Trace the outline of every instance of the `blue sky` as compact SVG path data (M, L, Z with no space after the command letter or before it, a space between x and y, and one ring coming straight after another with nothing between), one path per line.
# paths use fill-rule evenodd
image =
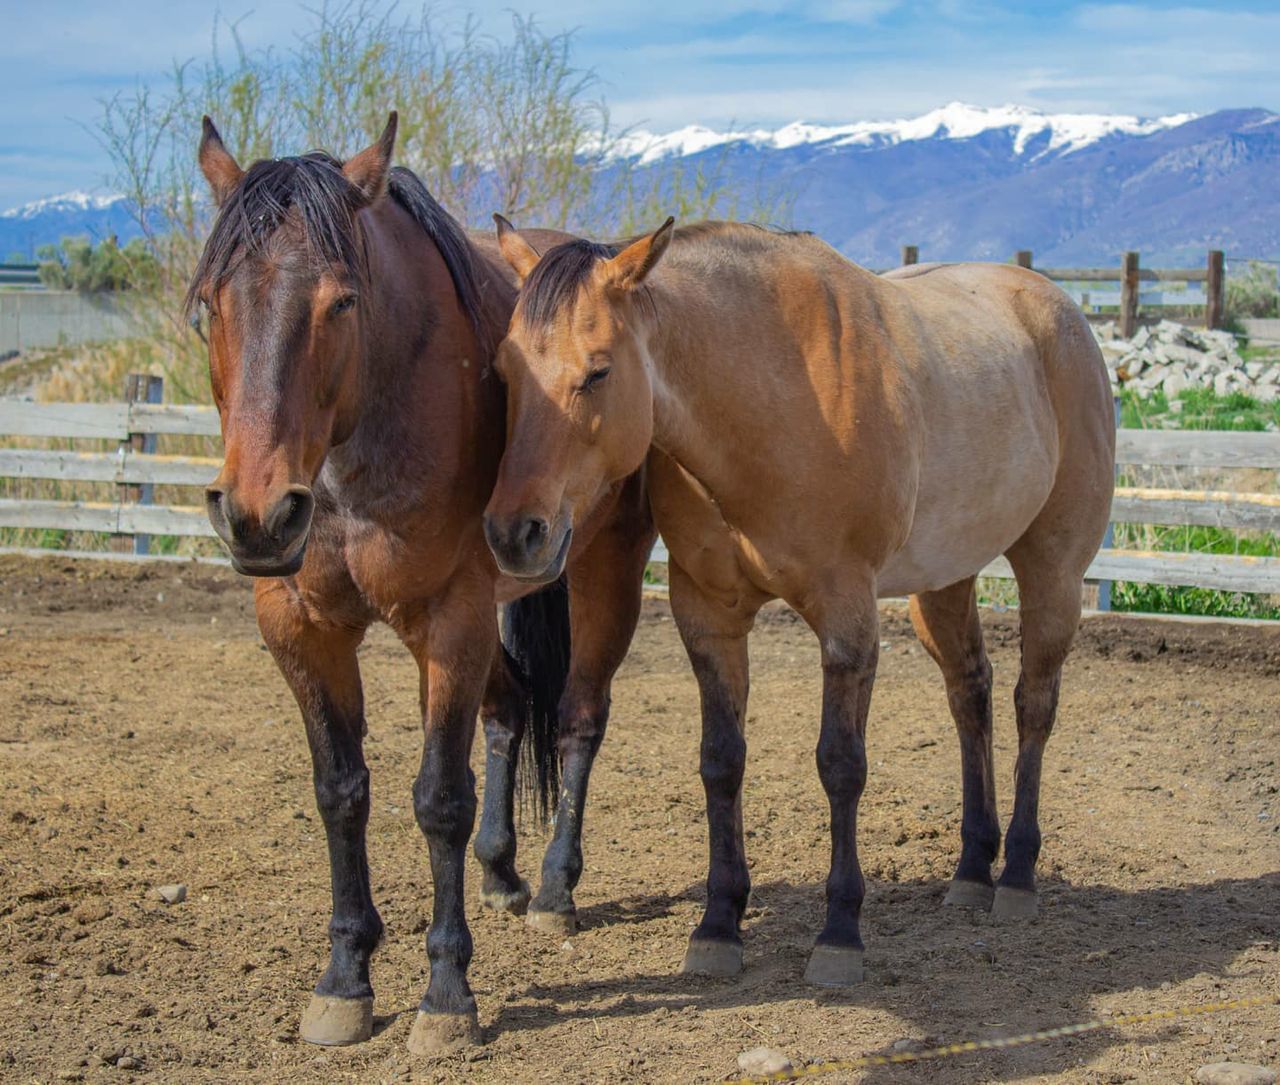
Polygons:
M1004 0L717 0L666 0L604 4L596 0L504 0L494 3L432 5L445 19L471 13L496 34L506 30L512 8L535 15L548 30L576 29L576 61L597 71L615 121L665 131L687 124L773 126L796 120L835 122L916 115L955 99L988 106L1012 102L1048 110L1159 114L1240 106L1280 107L1280 3L1227 0L1223 3L1015 3ZM206 0L147 0L110 6L84 0L6 4L0 59L7 89L0 101L0 209L73 188L106 192L106 161L90 131L101 98L141 81L160 81L172 60L206 54L215 10ZM237 20L249 46L289 46L303 10L299 3L229 1L220 7L223 19Z

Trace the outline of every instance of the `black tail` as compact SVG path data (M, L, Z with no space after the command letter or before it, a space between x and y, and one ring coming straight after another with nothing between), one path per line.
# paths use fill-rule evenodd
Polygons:
M535 812L539 820L545 822L559 789L558 707L567 679L570 655L570 624L567 586L562 578L535 593L522 597L504 608L503 645L523 683L526 697L526 722L520 772L521 792L526 797L533 791Z

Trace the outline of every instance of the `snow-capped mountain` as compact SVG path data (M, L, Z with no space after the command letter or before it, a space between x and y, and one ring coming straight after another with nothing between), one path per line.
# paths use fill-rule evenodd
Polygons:
M51 214L68 214L103 211L123 202L125 198L121 195L97 195L81 191L74 191L40 199L0 213L0 218L28 220Z
M1280 217L1274 210L1280 187L1280 115L1261 109L1226 110L1201 116L1180 114L1157 118L1093 114L1048 114L1018 106L986 108L954 103L912 119L827 125L796 122L780 128L719 131L694 125L667 134L633 131L611 145L588 219L609 234L616 175L624 164L638 172L642 192L650 172L702 172L726 192L720 213L771 218L815 232L860 263L875 267L895 264L902 244L918 244L922 259L1007 259L1016 249L1031 249L1040 264L1111 264L1126 249L1138 249L1146 266L1200 265L1208 248L1223 248L1230 257L1280 257ZM138 233L122 197L69 193L0 214L0 255L31 254L41 245L71 234L128 239Z
M663 135L636 129L615 142L611 155L620 158L633 158L645 165L671 156L684 157L733 143L780 150L802 146L849 147L885 147L907 142L935 139L966 140L991 131L1005 131L1011 135L1014 150L1019 156L1034 148L1037 155L1078 150L1114 134L1142 136L1194 120L1195 114L1185 113L1152 119L1123 115L1087 114L1047 114L1016 105L988 108L954 102L915 118L887 121L866 121L843 125L815 125L797 121L775 130L718 131L694 124Z
M128 201L121 195L99 195L77 190L42 199L0 212L0 260L32 260L40 246L57 242L65 236L87 236L96 240L115 235L123 242L138 234L138 227L131 214Z
M793 124L774 131L719 132L692 127L660 136L633 132L617 151L642 170L677 169L713 177L730 192L724 207L748 218L763 212L818 234L858 262L875 267L895 264L903 244L919 245L921 260L1007 260L1017 249L1031 249L1038 264L1111 264L1123 250L1138 250L1147 266L1200 265L1208 248L1223 248L1230 257L1280 257L1280 219L1274 208L1280 188L1280 115L1261 109L1226 110L1202 116L1182 114L1152 119L1123 116L1041 113L1013 105L990 110L955 103L913 119L832 126Z

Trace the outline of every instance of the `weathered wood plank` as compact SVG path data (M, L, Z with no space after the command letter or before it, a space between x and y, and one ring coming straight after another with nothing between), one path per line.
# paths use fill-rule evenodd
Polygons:
M1280 495L1223 491L1195 491L1141 488L1118 488L1113 499L1111 516L1112 522L1177 526L1208 526L1239 530L1280 531Z
M1085 580L1116 580L1269 594L1280 593L1280 559L1230 555L1104 549L1100 552L1085 574ZM1000 557L983 569L979 575L1001 579L1013 579L1013 571L1006 558ZM667 563L669 553L660 539L655 546L650 561L656 564Z
M213 406L134 403L129 407L129 425L132 432L143 433L207 436L220 437L219 415Z
M104 503L38 500L0 499L0 527L75 530L117 533L119 529L119 505L115 503Z
M204 509L199 507L125 505L111 503L41 500L0 499L0 527L94 531L115 534L163 534L202 537L214 536Z
M131 433L173 434L218 437L220 432L216 409L208 406L138 403L90 404L36 403L24 400L0 399L0 435L15 436L123 440Z
M1142 583L1200 587L1220 590L1269 594L1280 593L1280 558L1152 551L1102 550L1085 573L1085 580L1119 580ZM1011 579L1013 574L1008 562L1002 557L987 566L980 575L1002 579Z
M128 406L124 404L87 404L35 403L22 400L0 399L0 435L11 436L122 440L128 436Z
M106 482L120 484L155 484L207 486L220 468L220 461L213 458L110 453L84 453L64 450L0 448L0 478L24 478L76 482Z
M1241 467L1280 468L1280 433L1213 431L1139 430L1122 429L1117 431L1116 460L1118 464L1213 467Z
M121 505L119 515L121 532L136 534L155 534L194 537L216 537L203 507L189 506Z
M1045 277L1062 282L1118 282L1123 280L1123 273L1119 267L1078 267L1045 268L1037 267L1033 269ZM1200 282L1208 279L1208 269L1162 269L1140 268L1137 277L1139 281Z

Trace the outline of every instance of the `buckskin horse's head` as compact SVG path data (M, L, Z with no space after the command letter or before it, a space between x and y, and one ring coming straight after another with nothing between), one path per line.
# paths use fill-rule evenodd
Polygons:
M672 218L655 232L621 248L576 240L552 248L542 257L500 216L496 216L500 249L523 283L508 333L494 363L508 390L508 437L497 484L485 513L486 538L502 572L526 581L541 582L557 578L564 568L575 524L586 519L608 487L635 472L645 460L653 434L652 366L647 354L648 295L642 284L670 242Z
M221 421L225 458L221 472L207 490L207 515L240 572L256 576L289 576L302 566L315 503L312 488L330 448L349 436L356 424L359 401L359 366L368 319L361 292L368 286L356 214L385 195L398 118L393 112L379 140L343 164L323 153L256 162L244 170L227 150L209 117L204 120L198 160L219 210L188 292L188 308L201 307L207 316L211 385Z

